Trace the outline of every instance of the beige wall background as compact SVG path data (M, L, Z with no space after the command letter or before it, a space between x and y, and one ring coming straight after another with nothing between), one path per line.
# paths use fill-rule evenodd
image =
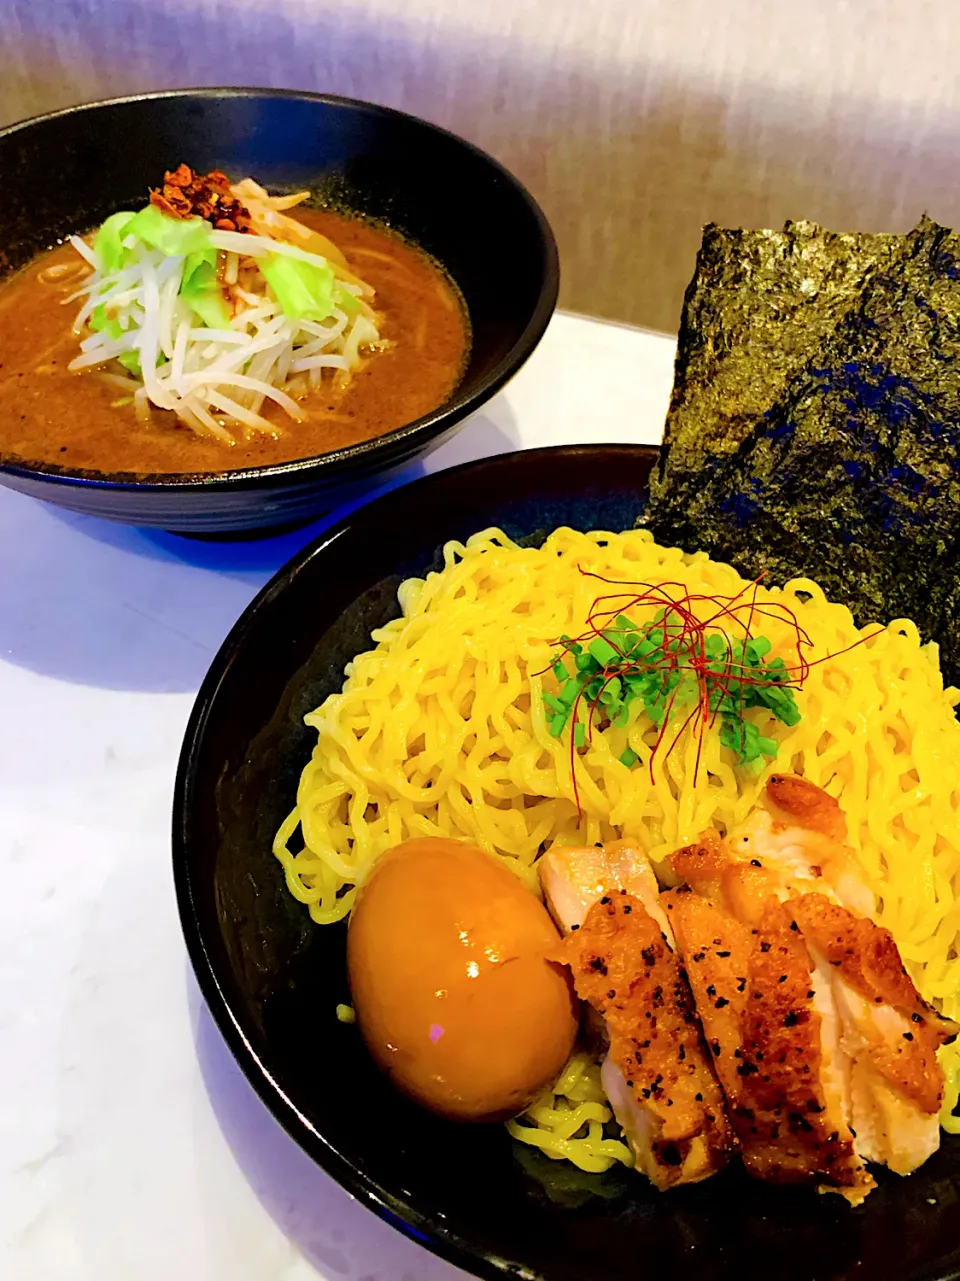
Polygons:
M960 0L478 0L143 0L0 0L0 124L88 99L149 89L192 85L247 84L318 90L365 98L414 112L458 132L498 156L540 199L557 233L563 265L562 306L670 331L674 329L704 222L764 227L807 216L837 229L904 230L925 210L944 222L960 224Z

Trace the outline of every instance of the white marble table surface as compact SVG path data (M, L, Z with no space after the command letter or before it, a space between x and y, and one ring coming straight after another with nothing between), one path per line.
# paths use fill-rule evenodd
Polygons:
M259 588L320 526L261 541L213 544L81 518L0 488L0 1276L7 1281L404 1281L450 1281L464 1275L379 1221L310 1162L267 1113L233 1062L202 1003L182 944L172 885L169 832L174 774L182 736L200 680L231 625ZM658 442L671 386L674 341L662 336L560 314L537 351L508 389L410 475L509 450L570 442Z

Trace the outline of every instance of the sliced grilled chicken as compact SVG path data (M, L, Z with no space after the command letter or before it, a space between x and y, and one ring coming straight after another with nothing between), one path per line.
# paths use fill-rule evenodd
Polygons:
M818 833L841 845L847 840L846 821L838 801L802 776L774 774L767 781L765 789L765 803L775 818L797 825L806 832Z
M842 904L863 915L871 915L875 907L875 899L855 852L847 844L846 821L838 802L808 780L792 775L772 775L766 783L762 808L756 809L745 824L730 833L724 843L728 858L742 864L760 864L765 871L778 877L784 890L792 887L803 893L808 888L824 888Z
M605 1056L601 1072L604 1089L640 1168L660 1189L703 1179L724 1167L735 1144L722 1105L722 1095L709 1064L684 973L673 950L673 937L660 899L656 880L645 854L627 841L607 845L559 849L542 856L539 866L541 884L553 917L566 936L560 957L571 966L579 995L587 1004L586 1028Z
M684 886L662 896L688 971L690 986L748 1172L760 1179L785 1183L807 1182L841 1192L856 1205L875 1184L855 1152L843 1082L837 1071L836 1027L824 1029L808 952L788 910L772 895L754 924L745 924L724 908Z
M765 807L724 839L712 832L672 857L673 875L693 893L665 896L707 1038L721 1051L715 1062L749 1169L759 1177L808 1180L840 1191L856 1204L874 1185L862 1161L879 1161L905 1175L937 1149L943 1081L935 1050L957 1033L957 1027L923 1002L904 968L892 936L869 919L875 903L855 854L845 845L846 829L840 805L804 779L774 775L766 788ZM798 1061L811 1111L791 1105L794 1117L802 1115L811 1129L774 1112L764 1131L753 1134L750 1113L760 1114L741 1081L770 1058L749 1058L762 1024L772 1037L778 1016L790 1020L797 1044L777 1049L777 1063ZM759 1072L760 1084L784 1090L783 1102L770 1095L782 1115L789 1101L786 1081L776 1072ZM730 956L738 957L733 995L719 985L729 981ZM711 988L731 1004L719 1018ZM771 976L759 963L762 956L768 966L781 960L781 973ZM740 1051L735 1069L723 1056Z
M648 858L638 847L627 841L615 841L605 845L555 848L541 858L538 865L540 882L549 909L560 929L565 933L580 927L592 905L611 890L625 890L639 898L664 932L669 928L659 900L659 887Z
M723 1096L710 1066L685 975L660 926L647 911L638 897L617 889L592 905L578 930L569 934L561 946L560 957L571 967L577 993L604 1017L611 1047L602 1067L603 1086L637 1160L637 1167L660 1189L705 1179L725 1166L734 1144L723 1106Z
M868 919L857 917L822 894L812 893L791 899L786 905L799 925L811 955L828 979L842 1029L842 1042L850 1061L850 1111L857 1149L866 1159L881 1163L903 1175L914 1170L938 1148L940 1134L938 1114L943 1100L944 1076L937 1060L937 1049L955 1038L960 1028L922 1000L907 973L891 933Z
M602 845L556 848L542 856L538 864L538 873L547 906L560 931L565 934L580 928L591 906L609 891L625 889L636 896L672 941L664 912L660 904L658 883L646 855L633 843L621 840ZM609 1039L604 1021L592 1004L585 1003L581 1028L584 1039L591 1050L602 1058L609 1048Z

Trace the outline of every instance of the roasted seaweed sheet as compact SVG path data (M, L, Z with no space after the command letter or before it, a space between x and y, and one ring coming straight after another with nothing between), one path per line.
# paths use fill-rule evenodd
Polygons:
M836 235L808 223L788 224L782 232L706 229L695 276L686 294L665 443L644 522L660 541L703 550L773 584L803 575L817 580L831 598L848 604L859 624L910 616L926 638L939 641L945 681L960 684L960 361L960 237L926 217L907 235Z

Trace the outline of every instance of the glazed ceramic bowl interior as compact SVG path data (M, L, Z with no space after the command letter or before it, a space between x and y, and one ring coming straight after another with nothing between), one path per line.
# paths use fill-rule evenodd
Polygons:
M558 285L557 248L543 215L526 190L495 161L457 137L404 113L343 99L270 90L214 89L172 92L95 104L49 115L0 131L0 171L6 195L0 207L0 265L12 271L66 234L91 228L117 209L143 204L147 190L182 160L203 171L219 167L232 177L252 175L272 191L310 189L319 199L386 223L431 254L451 274L467 303L473 346L463 380L445 405L389 434L331 453L272 466L202 475L144 475L132 458L129 471L113 474L75 472L43 460L3 458L0 443L0 482L71 508L119 520L193 532L219 532L275 525L306 518L355 496L442 440L504 385L535 348L555 307Z
M855 1211L840 1197L750 1182L737 1171L660 1195L639 1175L617 1168L604 1175L587 1175L513 1142L501 1126L473 1127L442 1121L405 1102L371 1064L354 1027L338 1023L334 1007L347 999L344 926L317 927L289 894L270 848L274 832L290 810L315 738L302 717L341 685L345 663L370 644L371 629L398 615L396 592L401 579L436 566L443 542L497 524L513 537L536 541L561 523L582 529L630 529L641 510L655 449L607 446L528 451L444 472L399 489L347 517L282 571L244 615L218 655L199 696L185 739L175 801L174 863L182 925L201 989L222 1032L259 1095L296 1140L349 1190L406 1233L480 1277L551 1281L635 1281L639 1277L797 1281L940 1281L960 1275L960 1139L945 1137L941 1150L908 1180L881 1170L878 1189Z

